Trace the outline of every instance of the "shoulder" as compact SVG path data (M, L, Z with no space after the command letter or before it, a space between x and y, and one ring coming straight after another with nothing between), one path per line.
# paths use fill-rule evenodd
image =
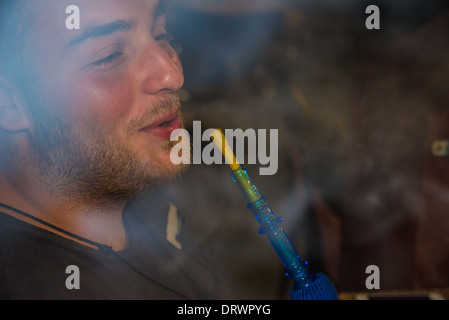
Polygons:
M65 284L68 267L79 262L82 249L77 243L60 237L49 232L14 218L0 211L0 299L31 299L62 298L67 291Z
M177 200L162 193L153 193L129 204L127 214L145 229L143 237L144 241L151 242L153 247L157 247L161 255L157 255L165 270L172 270L172 274L167 276L180 279L180 283L187 279L185 286L190 288L193 293L192 297L196 299L206 298L211 299L220 299L229 297L226 278L221 269L211 255L205 237L189 224L189 214L182 205L178 205ZM179 274L185 275L180 278Z

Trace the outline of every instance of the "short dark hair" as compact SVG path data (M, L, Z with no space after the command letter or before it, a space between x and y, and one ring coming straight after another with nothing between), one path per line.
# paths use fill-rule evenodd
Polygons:
M26 40L26 36L30 31L30 24L26 13L25 12L25 5L30 1L28 0L0 0L0 76L6 77L17 86L20 87L24 79L24 75L26 68L24 65L24 44Z

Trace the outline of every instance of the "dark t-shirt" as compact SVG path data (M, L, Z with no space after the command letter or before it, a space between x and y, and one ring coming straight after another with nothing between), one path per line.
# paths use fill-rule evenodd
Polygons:
M212 263L208 260L201 246L191 243L187 232L181 232L177 237L182 246L180 250L166 239L166 229L168 204L150 210L152 214L147 216L134 212L128 207L124 214L124 220L130 243L125 250L118 252L102 252L14 218L0 211L0 299L220 299L227 298L227 291L223 285L223 279ZM79 271L79 289L71 288L77 272L66 268L70 266L77 266Z

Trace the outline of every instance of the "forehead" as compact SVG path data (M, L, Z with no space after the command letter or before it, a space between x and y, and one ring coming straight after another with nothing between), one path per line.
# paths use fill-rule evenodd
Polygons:
M28 13L32 16L37 17L41 23L48 22L57 22L66 19L69 14L66 12L66 8L74 5L79 7L81 12L81 19L88 23L92 19L103 19L109 17L113 17L128 12L138 12L147 11L154 7L157 3L165 1L151 0L39 0L39 5L36 4L36 1L27 1L26 6Z
M34 39L40 43L47 41L55 44L66 41L72 37L83 32L83 30L97 25L106 24L116 20L122 19L145 20L150 23L155 9L160 2L156 0L56 0L39 0L39 5L34 1L28 1L26 9L27 9L29 22L32 27L30 33L31 34L30 41ZM80 30L66 28L66 21L73 18L71 10L68 14L65 9L74 5L79 8ZM31 44L36 45L37 43Z

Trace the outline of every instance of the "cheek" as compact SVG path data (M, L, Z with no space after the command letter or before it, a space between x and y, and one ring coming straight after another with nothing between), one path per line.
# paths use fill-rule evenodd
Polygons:
M132 84L132 80L123 75L117 76L109 76L107 77L95 75L89 75L78 78L68 85L64 86L66 90L61 90L61 100L66 102L66 115L75 119L81 119L96 125L109 125L113 126L114 124L121 123L127 119L131 107L134 103L134 98Z

